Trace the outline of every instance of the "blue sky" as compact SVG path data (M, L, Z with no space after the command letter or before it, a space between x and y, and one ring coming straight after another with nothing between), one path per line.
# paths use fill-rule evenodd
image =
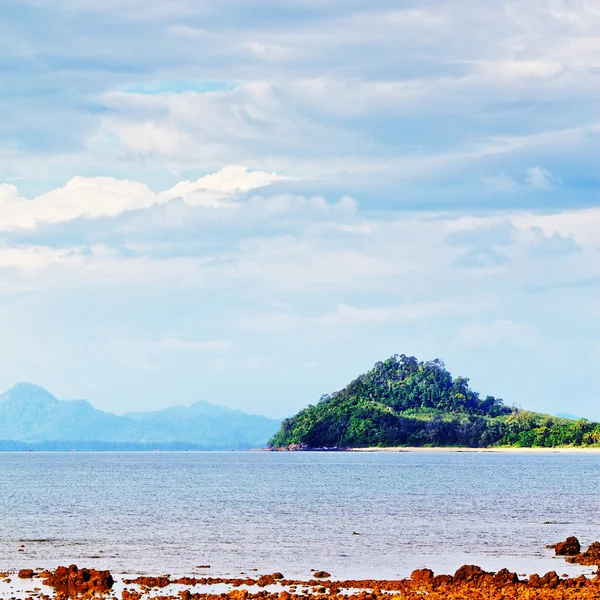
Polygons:
M0 29L0 288L0 390L22 380L37 382L61 397L85 397L101 408L118 412L205 400L272 416L285 416L335 390L391 353L413 354L423 359L442 358L454 374L470 376L474 389L538 411L567 412L600 420L600 175L599 171L600 9L590 0L371 2L298 0L294 2L254 1L55 0L4 1Z

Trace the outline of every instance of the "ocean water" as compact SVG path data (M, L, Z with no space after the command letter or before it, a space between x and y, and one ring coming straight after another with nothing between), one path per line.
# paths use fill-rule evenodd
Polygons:
M0 453L0 568L50 567L65 564L111 569L115 573L189 574L236 575L281 571L288 577L309 577L312 569L324 569L336 577L405 577L415 568L430 567L437 573L451 573L462 564L477 564L491 571L506 567L524 574L554 570L561 574L592 573L592 569L568 565L545 546L575 534L585 546L600 537L600 454L436 453L287 453L248 452L157 453ZM197 569L198 565L210 565L209 571Z

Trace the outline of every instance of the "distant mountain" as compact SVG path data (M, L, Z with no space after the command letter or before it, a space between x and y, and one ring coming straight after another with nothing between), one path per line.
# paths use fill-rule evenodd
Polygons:
M561 418L573 420L578 420L583 419L585 418L578 415L575 415L571 413L567 413L561 412L560 413L556 413L555 416Z
M268 444L273 448L313 448L391 446L455 446L486 447L496 445L553 447L569 445L576 446L600 446L600 425L584 420L571 420L505 406L502 400L489 396L483 399L469 387L469 379L462 377L453 378L440 360L421 362L412 356L396 355L375 365L373 369L360 376L338 392L323 396L317 405L310 405L291 418L283 421L281 428Z
M23 446L39 448L108 449L114 448L137 449L167 448L172 449L235 449L263 447L280 425L280 421L259 415L254 415L201 401L189 406L175 406L160 411L131 413L121 416L98 410L85 400L60 401L46 390L32 383L20 383L0 395L0 441L0 449L17 449Z

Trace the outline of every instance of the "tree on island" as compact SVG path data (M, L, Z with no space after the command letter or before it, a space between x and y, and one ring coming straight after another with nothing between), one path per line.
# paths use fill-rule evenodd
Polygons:
M400 354L375 364L373 369L357 378L340 391L322 396L317 405L310 405L291 418L284 420L281 429L269 442L269 447L278 448L299 445L313 448L397 446L452 446L487 447L496 445L553 447L566 445L587 446L600 444L600 425L584 420L573 420L545 415L507 406L502 399L488 395L483 399L469 387L469 378L453 377L440 359L420 363L416 357Z

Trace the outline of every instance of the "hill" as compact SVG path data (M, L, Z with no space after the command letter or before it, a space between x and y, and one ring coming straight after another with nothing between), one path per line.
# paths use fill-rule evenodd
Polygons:
M187 406L176 406L159 411L118 415L98 410L85 400L61 401L41 387L28 383L20 383L0 395L0 449L86 449L235 449L264 447L267 441L280 425L280 421L202 402Z
M360 376L338 392L323 396L317 405L310 405L293 417L283 421L281 428L269 442L270 448L283 448L295 445L317 448L347 447L446 446L486 447L496 445L555 447L567 445L600 445L600 425L582 419L576 421L504 406L503 400L491 396L481 399L478 393L470 389L468 379L463 377L453 378L439 359L421 363L413 356L396 355L385 361L377 363L372 370Z

